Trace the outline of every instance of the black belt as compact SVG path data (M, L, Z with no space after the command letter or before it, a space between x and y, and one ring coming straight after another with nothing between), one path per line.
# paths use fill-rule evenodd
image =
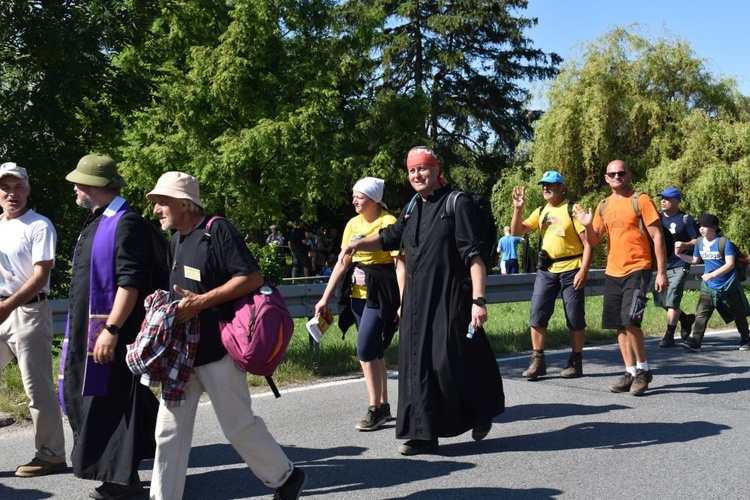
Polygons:
M45 293L39 293L31 298L31 299L24 304L24 305L38 302L43 301L47 299L47 294ZM6 300L11 297L7 296L0 296L0 301L2 301Z

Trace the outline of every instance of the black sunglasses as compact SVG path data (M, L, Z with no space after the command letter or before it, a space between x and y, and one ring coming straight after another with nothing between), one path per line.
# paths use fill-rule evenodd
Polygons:
M619 171L615 172L608 172L604 174L610 178L611 179L615 179L613 178L618 177L622 178L625 177L628 173L627 171Z

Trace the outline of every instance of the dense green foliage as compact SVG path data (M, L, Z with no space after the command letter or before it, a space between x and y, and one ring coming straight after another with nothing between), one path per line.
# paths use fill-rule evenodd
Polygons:
M514 185L527 185L529 194L527 212L543 203L537 181L544 170L557 169L564 175L572 199L581 199L585 207L593 207L610 192L602 176L608 162L617 158L625 160L634 172L634 186L654 196L670 185L683 191L683 209L697 216L708 211L718 216L726 233L738 241L746 241L750 234L750 221L742 214L749 208L750 156L750 100L738 93L733 80L717 78L708 72L704 61L696 57L685 40L647 40L633 31L617 28L588 46L581 60L568 61L549 88L549 109L536 124L534 142L522 148L524 156L518 169L506 171L496 186L493 197L500 220L509 220L512 208L510 194Z
M151 210L144 196L162 172L181 169L201 179L203 199L210 211L226 216L260 242L268 223L286 223L299 217L341 226L349 216L350 186L363 175L377 175L387 180L386 200L393 208L404 204L410 190L402 170L407 150L418 143L435 147L443 157L446 175L460 186L487 189L511 163L517 142L531 136L531 119L537 115L525 109L528 93L522 82L553 77L560 58L535 48L523 32L537 20L522 17L526 0L439 1L277 0L58 0L42 1L10 0L0 5L0 77L0 159L16 161L32 172L32 205L52 218L61 236L55 277L58 292L64 294L64 274L84 212L74 207L71 186L62 180L82 155L96 151L114 156L129 184L124 194L145 215Z

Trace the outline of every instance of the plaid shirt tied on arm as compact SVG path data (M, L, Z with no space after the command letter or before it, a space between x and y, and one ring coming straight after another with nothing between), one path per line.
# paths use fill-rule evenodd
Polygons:
M175 324L174 319L179 301L169 302L169 291L157 290L146 298L144 304L147 311L143 323L134 343L127 346L126 362L132 373L142 375L141 384L151 387L162 385L162 402L167 407L177 407L185 402L184 390L191 375L200 336L200 321L197 316L184 323Z

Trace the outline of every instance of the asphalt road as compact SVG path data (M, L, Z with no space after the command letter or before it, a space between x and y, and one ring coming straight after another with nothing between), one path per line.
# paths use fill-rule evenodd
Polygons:
M733 329L706 336L703 353L692 353L679 348L659 349L654 339L648 343L648 353L655 377L648 392L642 397L611 393L606 389L624 371L616 345L588 347L584 354L584 378L564 381L555 375L565 365L567 351L548 351L548 376L534 383L521 378L529 356L499 358L508 406L484 441L474 443L468 434L444 440L435 455L400 457L392 423L375 433L356 432L353 424L364 415L366 403L364 382L360 377L283 390L278 401L267 394L254 395L254 407L290 456L310 476L304 498L337 499L651 499L749 499L750 413L750 352L737 351L739 336ZM274 494L253 476L221 434L209 402L200 406L184 499L221 499L269 498ZM75 479L70 472L41 478L15 478L15 467L33 457L31 427L16 425L0 430L0 499L83 499L96 483ZM149 483L152 463L142 463L141 479ZM389 387L395 404L397 374L392 373ZM73 441L68 433L68 450Z

